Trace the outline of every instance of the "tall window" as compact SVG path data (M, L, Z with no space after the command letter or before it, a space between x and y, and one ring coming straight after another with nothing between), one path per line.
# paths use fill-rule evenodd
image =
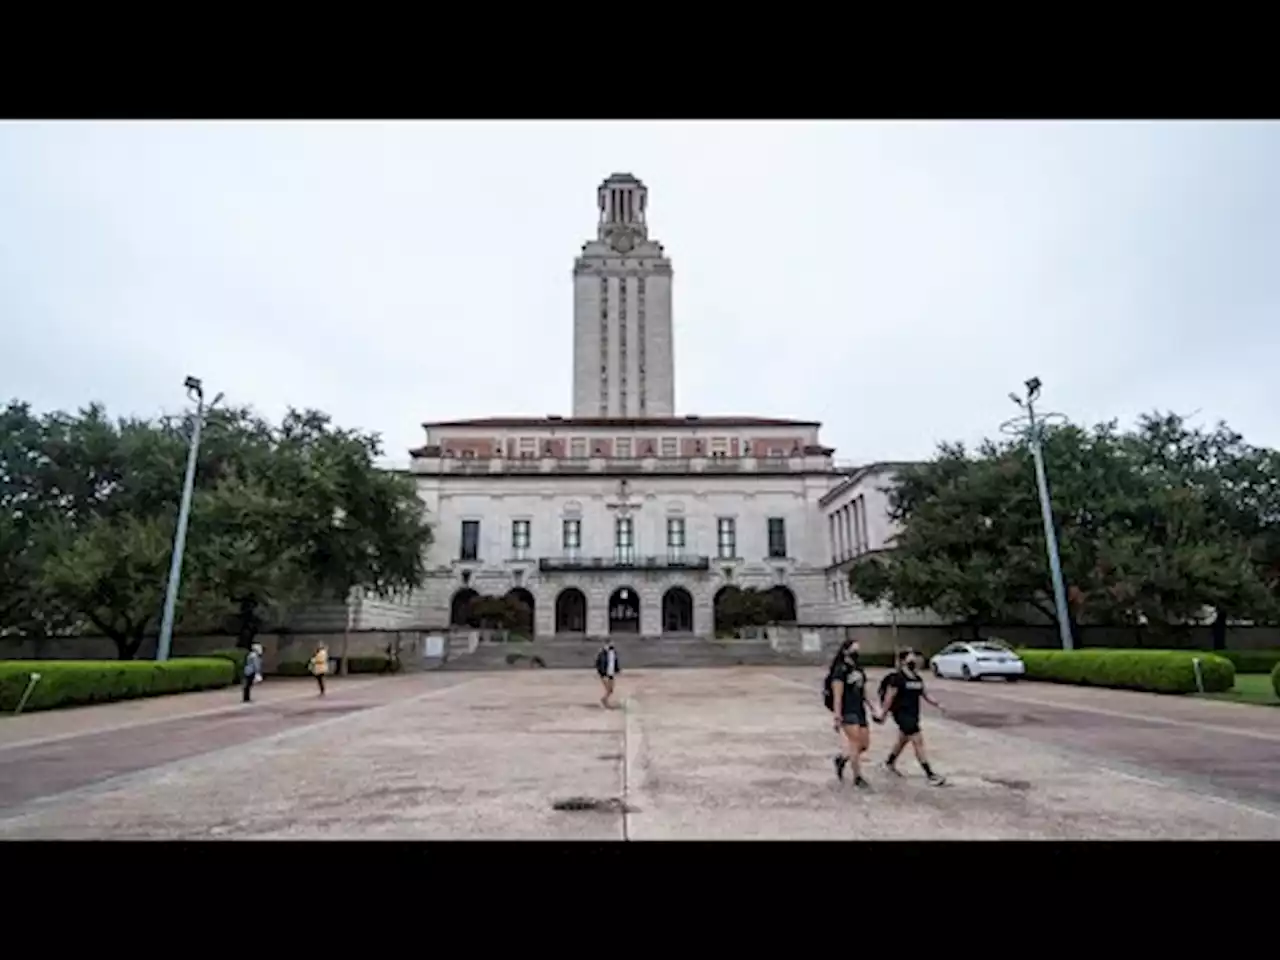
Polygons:
M629 563L634 561L634 533L633 520L628 517L618 517L615 522L615 555L618 562Z
M565 519L562 524L562 546L567 557L576 557L581 547L581 519Z
M587 440L584 438L572 438L570 442L570 457L577 459L585 459L587 456Z
M678 559L683 557L686 544L686 534L685 519L681 517L668 517L667 522L667 545L669 558Z
M679 453L678 439L674 437L663 437L660 442L660 453L662 458L676 458Z
M622 459L627 459L631 458L633 454L632 447L632 440L629 438L618 438L615 443L615 456Z
M514 559L524 559L528 554L531 536L531 520L515 520L512 524L512 555Z
M718 556L722 559L732 559L736 557L736 532L735 519L728 517L720 517L717 522L717 538Z
M480 522L475 520L463 520L461 527L461 541L460 560L477 560L478 552L480 529Z
M768 558L783 558L787 557L785 522L785 518L768 518L767 524L768 536Z
M710 442L710 453L713 458L722 458L727 457L729 449L729 442L728 438L722 437L713 437Z

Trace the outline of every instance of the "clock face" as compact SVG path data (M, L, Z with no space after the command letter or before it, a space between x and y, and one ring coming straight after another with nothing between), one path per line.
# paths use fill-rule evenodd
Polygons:
M613 245L614 249L622 253L628 253L634 248L634 239L629 232L621 232L613 237Z

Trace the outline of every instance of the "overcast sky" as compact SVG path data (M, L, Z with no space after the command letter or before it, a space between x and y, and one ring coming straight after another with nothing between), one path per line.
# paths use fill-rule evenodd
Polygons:
M0 398L22 398L42 410L102 401L112 413L152 415L182 407L187 373L276 419L289 405L322 408L343 424L381 432L391 461L405 462L427 419L568 413L571 405L572 262L597 223L596 186L612 171L632 172L649 186L649 230L673 259L677 412L817 418L842 460L924 458L940 439L979 440L1016 412L1006 394L1034 374L1044 379L1044 407L1088 423L1160 408L1228 422L1254 442L1280 447L1280 127L1272 123L536 123L68 123L0 125Z

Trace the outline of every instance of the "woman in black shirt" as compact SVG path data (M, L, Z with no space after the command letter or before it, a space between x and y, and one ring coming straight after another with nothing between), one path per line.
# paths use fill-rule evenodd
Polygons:
M917 758L931 785L943 785L946 779L933 772L927 760L920 724L920 705L921 699L937 708L941 706L925 691L924 682L919 673L919 660L913 651L903 651L898 658L899 668L888 675L881 687L882 702L881 723L885 714L891 715L899 729L898 741L885 762L886 769L895 775L903 776L894 764L909 742Z
M867 675L860 665L856 640L844 643L832 665L830 673L831 706L835 728L842 736L842 751L833 760L838 779L843 780L846 766L851 766L854 785L865 789L869 785L861 774L860 756L869 748L868 712L880 723L882 719L868 701L866 695Z

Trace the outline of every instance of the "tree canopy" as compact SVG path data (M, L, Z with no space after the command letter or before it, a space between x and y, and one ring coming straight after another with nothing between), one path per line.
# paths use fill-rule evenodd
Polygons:
M244 408L208 410L203 424L179 598L178 625L185 630L232 625L246 646L271 613L298 601L345 600L355 588L384 596L421 585L430 529L412 480L375 466L381 453L379 437L335 427L325 414L291 410L277 427ZM109 419L101 406L36 416L27 405L13 402L0 415L0 629L31 635L97 630L114 640L122 658L134 657L144 637L156 631L162 610L193 418Z
M1213 609L1224 629L1227 615L1265 622L1276 618L1280 587L1280 462L1275 451L1252 447L1222 424L1210 432L1193 428L1175 414L1143 416L1135 429L1121 434L1114 422L1087 429L1072 425L1044 429L1042 445L1073 631L1090 624L1149 624L1159 630L1178 630ZM897 608L928 609L978 630L985 624L1023 621L1029 608L1057 622L1032 458L1024 441L987 442L972 453L958 445L943 445L933 460L900 469L889 491L890 515L900 531L888 550L857 561L848 575L852 590L866 602L887 602Z

